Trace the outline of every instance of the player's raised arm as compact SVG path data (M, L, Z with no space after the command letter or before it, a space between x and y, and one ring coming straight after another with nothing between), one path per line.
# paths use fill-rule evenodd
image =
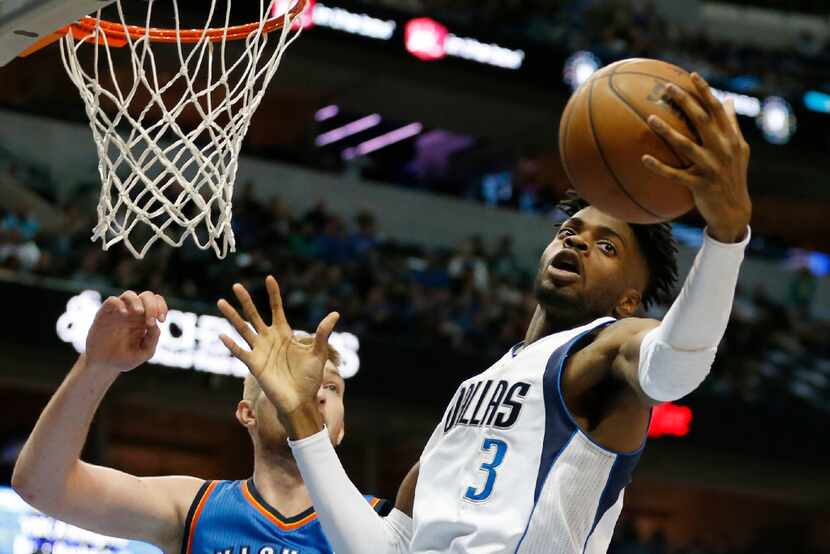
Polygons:
M284 314L279 287L273 276L266 278L272 314L271 325L266 325L245 288L237 283L232 289L242 308L245 319L224 299L219 300L218 307L251 348L248 352L226 335L220 337L231 352L247 366L267 397L276 407L279 419L289 434L293 454L329 542L338 554L364 553L368 551L380 554L402 554L408 552L411 535L411 516L415 485L418 476L417 465L406 477L399 493L395 510L383 519L376 513L349 479L336 454L329 435L325 429L316 396L323 378L328 339L339 317L335 312L330 314L318 325L312 345L306 345L296 340Z
M83 528L108 535L152 542L166 551L178 550L188 506L201 484L200 480L188 477L140 478L112 469L85 463L79 459L93 417L103 397L119 375L140 365L153 356L159 337L157 321L166 319L167 307L162 297L149 292L139 294L129 291L118 297L109 297L98 311L87 338L86 349L43 411L16 464L12 480L13 487L30 505L52 516Z
M648 119L651 127L691 164L687 169L674 169L649 156L644 156L643 163L654 172L690 189L699 212L707 222L704 241L680 293L659 325L633 326L614 363L614 371L628 381L646 401L659 402L679 399L696 389L709 372L730 316L739 271L750 236L749 225L752 208L747 183L749 148L740 130L732 103L723 104L713 95L710 87L699 75L693 74L692 78L703 105L678 87L669 84L666 91L669 101L680 108L697 129L702 141L700 146L686 138L655 116Z

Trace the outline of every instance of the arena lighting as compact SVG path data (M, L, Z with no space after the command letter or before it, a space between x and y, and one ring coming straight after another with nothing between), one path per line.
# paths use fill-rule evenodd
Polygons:
M563 71L563 81L567 84L574 90L578 88L596 71L602 66L601 61L592 53L588 51L577 51L566 60Z
M784 144L788 142L796 131L796 117L789 103L781 97L773 96L762 100L756 97L717 89L712 87L713 94L722 102L728 99L733 100L736 113L748 117L755 118L767 141L774 144Z
M219 334L226 334L244 346L244 342L228 321L221 317L169 309L166 321L159 323L161 334L156 352L150 363L171 367L244 378L248 373L247 367L240 361L232 357L219 339ZM96 314L102 303L101 293L87 289L68 301L65 313L60 316L56 324L56 330L60 339L71 344L80 353L85 350L86 337ZM330 343L341 356L340 374L346 379L353 377L359 371L360 361L358 356L359 340L353 333L335 333L330 336ZM303 331L295 331L299 335L309 335Z
M364 142L354 147L348 148L343 151L341 155L343 160L350 160L384 148L392 144L405 140L421 133L423 129L423 124L416 122L389 132Z
M296 18L292 24L292 29L295 30L301 28L306 31L314 26L313 16L316 0L306 0L306 5L300 17ZM282 17L298 0L278 0L272 4L270 13L272 18Z
M803 99L805 107L810 110L822 113L830 113L830 94L817 91L807 91L804 96Z
M803 268L808 268L813 275L819 277L827 276L830 272L830 254L819 252L800 249L790 249L788 253L785 267L789 270L799 270Z
M315 114L315 119L318 123L334 117L338 115L340 110L337 105L330 105L319 109Z
M430 18L423 17L410 20L406 25L404 37L405 47L410 54L423 61L433 61L442 59L448 56L455 57L479 63L513 70L518 69L522 66L525 56L524 50L514 50L494 44L483 43L473 38L460 37L449 32L446 26Z
M446 56L445 44L448 31L445 26L429 18L424 17L410 20L405 27L404 41L406 50L415 57L423 61L432 61L442 59Z
M715 97L723 102L728 99L732 99L734 103L736 113L748 117L754 118L760 115L762 107L762 103L759 98L743 94L717 89L713 87L711 89Z
M463 38L449 33L445 42L445 48L447 55L502 68L516 70L522 66L525 56L525 52L519 49L515 50L492 44L483 43L473 38Z
M790 140L796 129L796 119L790 104L782 98L778 97L769 97L763 102L761 114L756 120L759 127L762 131L767 141L774 144L786 144Z
M671 436L682 437L688 435L690 431L690 426L693 416L692 411L689 407L677 405L672 403L665 403L654 407L648 433L648 437L653 438L658 438L664 436Z
M317 2L313 10L313 25L374 39L383 40L388 40L392 37L397 26L396 21L378 19L362 13L354 13L338 7L329 7L321 3Z
M372 114L327 132L323 133L316 137L315 142L315 146L322 147L328 145L378 125L383 120L379 114Z

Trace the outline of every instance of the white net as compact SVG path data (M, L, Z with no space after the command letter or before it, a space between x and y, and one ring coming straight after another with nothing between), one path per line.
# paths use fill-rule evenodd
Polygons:
M240 149L252 117L287 48L299 35L301 26L292 26L299 10L277 0L259 0L259 23L244 32L246 37L235 43L228 35L227 28L231 26L231 0L225 0L224 13L217 14L217 0L210 0L204 29L182 29L177 0L172 1L175 29L168 44L155 43L150 39L154 0L147 0L146 20L139 33L121 35L127 44L118 49L116 34L102 27L100 11L97 15L98 23L86 34L69 32L61 41L61 53L65 68L83 98L98 152L102 189L92 241L101 240L104 250L121 241L136 258L142 258L159 238L171 246L181 246L189 237L202 249L212 248L219 259L236 250L231 221L232 199ZM117 1L120 31L128 29L121 0ZM211 22L215 15L224 29L220 36L212 36ZM283 26L269 35L265 22L274 23L274 17L281 18ZM189 34L195 42L185 41Z

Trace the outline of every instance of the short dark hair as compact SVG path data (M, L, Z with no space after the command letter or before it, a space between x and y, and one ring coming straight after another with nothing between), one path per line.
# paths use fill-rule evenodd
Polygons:
M641 301L645 310L655 303L668 303L672 298L678 278L677 256L678 248L669 223L643 224L637 224L629 223L647 263L648 267L648 282L642 293ZM570 217L591 204L575 194L571 193L557 204L557 208Z

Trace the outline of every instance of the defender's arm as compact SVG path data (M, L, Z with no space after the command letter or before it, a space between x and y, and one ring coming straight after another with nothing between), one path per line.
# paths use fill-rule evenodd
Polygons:
M87 366L82 356L42 413L16 464L12 481L13 488L32 506L56 518L89 530L107 535L146 541L166 549L175 547L180 541L188 504L202 483L199 479L183 477L140 478L120 471L83 462L80 457L94 413L113 380L101 377Z
M30 505L54 517L89 530L108 535L145 541L169 550L178 548L188 506L201 484L199 479L184 477L141 478L112 469L82 462L80 456L93 417L103 397L120 373L138 365L153 354L158 335L155 319L163 319L166 309L161 298L151 294L126 293L119 298L109 298L99 311L89 335L86 354L82 355L44 410L17 460L12 480L13 487Z

